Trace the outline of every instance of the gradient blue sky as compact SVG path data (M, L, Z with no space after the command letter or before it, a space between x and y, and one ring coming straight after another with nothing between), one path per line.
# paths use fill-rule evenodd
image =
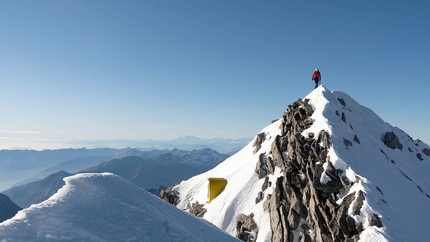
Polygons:
M428 108L430 85L430 1L369 1L248 1L154 0L132 1L89 0L37 1L23 0L19 1L0 1L0 148L25 147L38 149L63 147L76 140L129 139L171 139L187 135L208 138L220 137L227 138L253 137L272 120L281 117L287 105L307 95L314 88L310 78L315 66L321 70L323 85L332 90L344 91L360 103L370 108L386 121L399 127L414 137L430 143L430 113Z

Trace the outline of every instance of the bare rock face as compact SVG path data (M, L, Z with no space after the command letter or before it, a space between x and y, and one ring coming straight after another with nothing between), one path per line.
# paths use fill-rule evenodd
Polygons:
M369 224L372 226L376 226L380 228L383 227L383 226L379 218L376 214L371 214L373 215L369 216L368 221L369 219Z
M164 188L160 193L159 197L163 200L175 206L177 205L179 198L179 192L174 190L172 190L173 186L169 186L169 187Z
M187 206L186 210L190 213L197 217L203 217L203 216L207 211L208 210L204 208L204 204L200 204L197 200L195 203L191 204L187 204Z
M267 163L265 154L261 154L259 157L259 161L257 162L255 171L258 175L259 179L263 178L264 177L268 174L268 167L266 163Z
M397 149L395 148L402 150L403 146L400 142L398 138L394 132L387 132L382 139L382 140L386 146L392 149Z
M265 138L265 133L259 133L257 136L255 141L253 145L255 147L254 150L254 154L259 151L260 147L261 149L261 144L264 142Z
M342 170L336 170L327 156L330 145L330 135L322 129L318 135L310 134L308 138L301 135L302 131L310 127L314 121L310 118L313 111L307 100L298 100L290 106L283 116L281 126L282 134L275 139L271 148L271 155L274 165L279 167L284 174L277 179L273 193L267 197L263 204L264 209L269 212L272 232L272 241L312 241L319 242L342 241L358 241L363 224L356 225L355 219L347 215L348 209L354 200L354 212L359 213L365 199L363 192L352 193L345 197L340 205L336 203L339 194L348 192L353 184L344 176ZM294 231L298 229L302 232L301 238L294 238ZM376 218L369 218L376 225L382 225L375 214ZM288 152L288 157L284 158L281 153ZM313 233L308 232L312 229Z
M237 232L236 237L237 238L243 241L250 241L248 242L256 241L256 237L252 231L258 227L253 219L254 214L251 213L249 216L242 214L237 215L236 219L237 221L236 228Z

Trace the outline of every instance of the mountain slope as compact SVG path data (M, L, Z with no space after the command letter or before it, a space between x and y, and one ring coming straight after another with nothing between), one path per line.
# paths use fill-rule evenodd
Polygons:
M72 174L63 171L59 171L48 176L42 180L19 186L14 187L3 192L5 194L11 198L14 202L23 208L27 208L33 204L39 203L47 199L54 194L65 184L63 178L71 175Z
M0 193L0 223L15 216L18 211L22 209L16 205L16 204L12 202L10 198L5 195Z
M97 174L86 173L64 178L66 185L46 201L19 212L15 217L0 224L0 241L84 241L88 242L97 241L135 241L150 242L154 241L163 242L193 242L238 241L232 237L206 222L177 209L120 177L109 173Z
M430 183L427 175L430 170L430 149L428 145L411 138L401 130L383 121L371 110L359 104L345 93L336 91L331 92L321 86L302 99L289 106L283 117L265 128L244 148L213 169L181 183L172 189L179 194L176 200L178 208L190 210L197 203L201 204L206 211L202 217L234 236L246 239L252 237L258 241L342 241L349 239L356 241L429 241L430 233L426 228L430 220ZM227 179L228 183L220 195L208 204L208 181L209 177L222 177Z

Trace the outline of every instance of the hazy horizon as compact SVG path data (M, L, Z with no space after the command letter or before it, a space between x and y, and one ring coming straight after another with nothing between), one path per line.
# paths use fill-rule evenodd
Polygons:
M0 40L0 96L2 119L0 123L0 149L11 147L46 148L66 147L75 141L124 139L135 140L158 139L167 140L189 135L205 138L230 138L253 137L271 121L281 117L288 105L310 93L314 86L311 80L312 71L318 66L322 75L322 84L330 90L343 91L379 115L383 120L399 127L413 137L430 144L429 114L424 107L430 102L430 85L425 76L430 67L430 34L429 1L393 1L387 2L367 1L295 2L276 0L268 2L258 1L143 1L131 0L126 2L69 0L59 1L0 1L0 22L4 23Z

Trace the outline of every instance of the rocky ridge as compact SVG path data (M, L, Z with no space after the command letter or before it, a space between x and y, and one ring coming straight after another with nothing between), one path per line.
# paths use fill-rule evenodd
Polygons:
M356 221L346 213L351 203L355 201L354 211L360 211L361 201L365 199L363 192L354 192L344 197L341 204L335 203L343 194L347 194L353 183L349 182L347 178L342 175L344 171L335 169L327 155L330 144L329 133L323 130L317 135L310 133L308 139L301 135L303 131L311 126L314 121L310 118L313 111L307 100L299 100L289 106L283 116L281 126L282 134L273 141L272 148L266 159L268 168L274 165L281 169L283 175L277 179L274 191L264 202L264 209L270 213L270 217L272 233L272 241L294 241L294 231L298 229L302 232L301 241L305 242L316 241L358 241L359 235L362 230L362 223L356 225ZM272 168L265 171L257 170L257 171L261 177L266 172L274 173ZM382 225L376 215L371 218L375 220L374 224L381 227ZM327 183L320 183L323 175L330 178Z
M314 91L304 99L300 99L290 105L282 117L266 127L242 150L211 170L179 183L165 192L165 200L170 200L179 208L206 219L235 237L245 241L267 242L272 241L316 242L345 241L421 241L426 237L425 226L429 213L425 208L430 199L428 181L425 175L430 171L429 146L416 139L413 139L400 129L382 120L371 110L359 104L345 93L335 91L331 92L322 87ZM228 184L220 195L209 203L207 199L207 181L208 177L222 177L228 180ZM402 209L414 203L414 208L407 210ZM424 233L415 233L418 229Z

